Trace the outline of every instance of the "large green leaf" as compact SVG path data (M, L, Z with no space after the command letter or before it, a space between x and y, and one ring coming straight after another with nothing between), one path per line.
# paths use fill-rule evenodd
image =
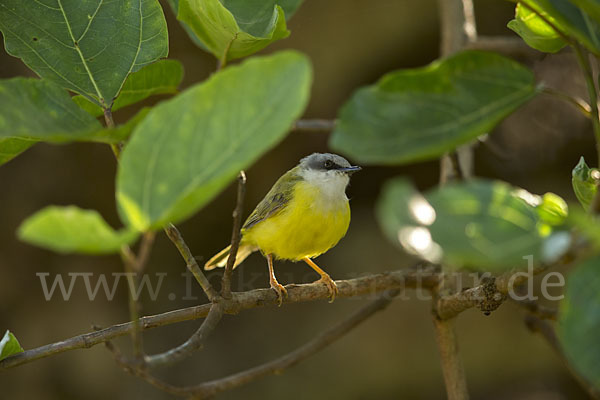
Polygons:
M117 231L110 227L95 210L83 210L73 206L60 207L56 206L49 206L39 211L25 220L19 228L18 233L20 239L29 243L48 249L63 253L75 253L98 254L115 253L119 251L124 244L128 244L134 241L138 235L136 231L125 229Z
M520 2L527 5L531 8L552 18L553 24L559 30L568 36L573 37L580 42L591 51L598 55L600 54L600 21L596 20L586 13L584 9L593 10L588 1L576 0L526 0ZM577 3L587 6L583 8L578 7Z
M583 157L581 157L578 163L572 171L572 187L577 198L586 211L588 210L597 192L597 186L600 182L600 171L595 168L592 169L588 167Z
M380 224L391 241L399 244L407 250L432 261L443 260L446 264L456 267L470 267L483 270L498 271L524 264L523 257L531 255L536 259L542 255L543 238L538 229L539 218L535 208L542 200L538 197L499 181L476 180L465 183L453 184L431 191L423 197L404 179L396 179L387 184L378 202L377 215Z
M0 81L0 138L14 138L37 139L49 141L62 141L72 139L82 139L88 136L92 132L102 129L100 123L93 117L75 105L66 91L50 81L35 79L17 78ZM14 149L15 142L10 143Z
M309 60L299 53L287 51L268 56L252 58L240 65L231 67L215 74L205 82L196 85L174 98L155 107L135 130L122 155L117 178L117 198L121 217L125 223L140 230L160 228L169 221L177 222L192 214L209 201L233 179L240 169L244 169L284 137L294 120L302 114L308 99L312 74Z
M5 138L0 138L0 165L1 165L11 160L35 144L38 140L32 139L13 137L7 137Z
M129 74L168 54L168 42L166 22L158 0L121 0L117 1L95 0L45 0L41 1L3 0L0 4L0 29L3 33L7 52L22 59L29 67L42 77L55 82L72 91L81 94L101 106L110 106Z
M249 29L251 33L241 28L234 14L229 10L218 0L179 0L178 19L187 24L198 38L211 53L220 60L229 60L244 57L262 49L273 41L287 37L289 33L286 26L285 16L282 8L273 1L268 1L264 4L270 4L270 14L259 13L256 20L252 19L252 8L239 2L232 2L238 13L243 11L243 24L245 29ZM264 15L269 15L269 19L265 20Z
M1 360L11 355L23 352L23 349L16 338L11 332L7 330L4 335L0 341L0 360Z
M565 298L561 301L557 330L559 340L564 353L571 366L586 380L597 389L600 390L600 342L597 337L600 330L600 257L595 257L578 266L568 277L565 293Z
M556 31L549 25L535 12L517 3L515 15L515 18L508 23L508 27L515 32L531 47L543 52L555 53L564 47L566 43ZM540 11L541 14L552 23L557 23L554 19L545 13Z
M514 61L492 53L473 51L465 51L445 60L437 61L423 68L396 71L385 75L377 84L358 90L340 111L338 123L330 141L331 147L363 163L400 164L434 158L489 131L500 121L537 93L532 72Z
M183 78L183 67L180 62L173 60L160 60L152 64L146 66L128 77L112 107L112 112L119 109L138 102L153 95L164 94L171 94L176 93L179 85ZM73 99L79 106L95 116L101 116L103 112L102 108L89 101L83 96L75 96Z

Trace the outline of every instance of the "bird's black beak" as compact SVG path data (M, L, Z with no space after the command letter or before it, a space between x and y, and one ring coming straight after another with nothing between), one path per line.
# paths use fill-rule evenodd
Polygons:
M362 168L359 166L351 166L349 167L343 167L338 169L338 171L346 173L347 175L351 175L356 172L361 170Z

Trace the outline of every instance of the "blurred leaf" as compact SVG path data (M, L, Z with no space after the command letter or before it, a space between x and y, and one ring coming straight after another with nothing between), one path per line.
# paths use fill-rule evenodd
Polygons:
M597 185L600 179L600 172L597 168L590 169L586 163L583 156L582 156L577 164L572 171L572 184L575 195L585 210L589 210L590 205L595 197L597 189Z
M600 26L599 21L595 20L582 9L576 5L577 0L527 0L526 3L532 8L539 12L552 18L555 26L566 35L574 38L596 55L600 55ZM590 3L586 1L580 1L581 4ZM585 8L591 9L590 6Z
M574 228L580 233L587 238L596 249L600 249L600 221L598 216L590 214L579 209L575 209L570 212L568 220L569 225Z
M7 330L4 335L0 341L0 360L12 355L23 352L23 349L14 335L8 330Z
M126 106L133 104L153 95L176 93L179 85L183 78L183 67L179 61L165 59L146 66L128 77L112 107L112 111L115 111ZM89 101L82 95L73 97L73 101L86 111L95 116L100 116L104 114L102 108Z
M144 107L124 124L118 125L114 128L104 128L96 132L85 138L86 141L114 144L126 141L129 137L135 128L147 115L151 109L151 107Z
M542 196L540 204L536 208L539 217L541 221L551 226L559 226L563 224L568 216L569 213L567 204L564 199L554 193L548 192Z
M536 94L534 78L530 70L511 60L492 53L472 51L465 51L445 60L437 61L427 67L393 72L386 75L375 85L359 89L340 111L338 123L330 141L331 147L363 163L380 164L403 164L437 157L489 131L500 121Z
M516 189L505 183L497 181L475 180L464 183L448 185L427 193L424 199L406 184L404 179L392 181L386 185L378 203L378 219L388 237L409 251L429 260L439 259L442 254L444 262L454 267L470 267L482 270L501 271L524 262L522 257L531 255L536 259L540 255L543 239L539 234L537 229L538 219L535 207L523 199L524 194L531 195L521 189Z
M508 27L520 36L530 47L543 52L554 53L563 48L566 44L559 34L541 18L534 12L518 3L516 9L515 18L508 23ZM545 13L541 12L543 16L553 23L557 23L554 19Z
M72 91L83 95L99 105L110 105L129 74L168 54L168 38L166 22L158 0L132 0L110 1L86 0L52 0L38 1L4 0L0 5L0 29L3 33L7 52L22 59L26 65L42 77L55 82Z
M84 139L93 132L101 129L100 123L93 117L75 105L66 91L55 84L45 80L21 78L14 78L6 80L0 80L0 130L0 138L13 138L38 139L48 141L62 141L72 139Z
M49 206L39 211L25 220L18 229L18 235L21 240L37 246L63 253L80 253L95 254L118 253L124 244L132 243L138 236L137 232L124 229L117 231L110 227L95 210L84 210L74 206L61 207L57 206Z
M244 27L255 34L249 33L240 27L234 15L218 0L179 0L178 19L186 23L211 53L220 60L230 60L247 56L262 49L274 41L287 37L290 33L287 29L283 9L272 1L264 2L271 4L269 18L266 25L262 14L257 20L244 20ZM251 3L249 7L247 2L231 2L238 7L237 11L244 10L244 16L254 11Z
M6 163L14 158L32 146L37 142L35 139L22 138L14 137L8 137L4 138L0 138L0 165Z
M177 222L192 214L208 202L228 184L240 170L246 168L283 138L294 121L302 114L308 99L312 74L309 60L303 54L287 51L264 57L255 57L238 66L233 66L215 74L205 82L196 85L177 96L154 107L134 132L122 155L117 178L117 197L121 218L128 225L140 230L159 228L169 221Z
M586 261L573 270L569 276L565 291L565 298L561 301L557 329L557 335L563 351L570 365L574 368L576 372L597 389L600 389L600 342L597 335L600 330L600 258L596 257Z
M600 22L600 2L597 0L570 0L570 2L576 5L590 16L597 22Z

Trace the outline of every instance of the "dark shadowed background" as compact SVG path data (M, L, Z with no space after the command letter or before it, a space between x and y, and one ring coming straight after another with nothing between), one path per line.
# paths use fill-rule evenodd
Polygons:
M37 272L49 272L51 280L57 273L88 272L109 274L123 271L118 256L91 257L59 255L18 242L14 232L23 219L48 204L73 205L98 210L114 226L119 226L114 199L115 160L108 146L98 144L38 145L0 168L0 333L9 328L27 349L89 331L92 324L107 326L128 320L126 285L122 281L112 302L101 292L93 302L88 299L82 280L76 283L69 302L57 294L46 302ZM438 57L439 38L437 2L433 0L306 0L289 23L292 36L269 47L264 53L292 47L309 55L314 65L314 86L305 118L335 118L338 109L357 87L375 82L382 74L395 69L425 65ZM329 348L279 376L271 376L217 397L224 399L437 399L445 396L430 315L430 304L407 292L411 300L399 300ZM474 399L576 399L585 397L548 344L525 328L522 311L508 302L488 317L473 309L459 316L458 332L470 390ZM590 124L569 104L540 95L502 124L486 142L476 146L476 175L503 179L539 194L550 190L573 201L569 172L583 154L591 165L596 161ZM250 310L237 316L226 316L204 350L185 362L160 373L174 384L188 384L219 377L263 362L290 351L365 303L365 299L339 300L332 304L320 302ZM34 362L0 374L1 397L9 399L120 399L141 398L162 399L171 398L120 370L102 345ZM398 174L411 177L421 189L435 185L439 176L437 161L400 168L368 167L354 176L348 192L352 200L352 222L348 233L338 246L317 260L336 280L409 266L408 258L384 239L376 223L373 208L383 181ZM247 171L248 180L246 216L279 176L307 154L327 151L328 133L294 132ZM166 273L156 301L144 298L145 315L206 302L199 289L192 285L193 300L188 298L184 261L163 234L159 234L147 270L156 286L159 273ZM223 248L230 239L235 190L233 184L208 206L179 226L188 244L201 261ZM205 79L215 70L216 59L194 46L163 1L169 27L170 56L185 65L184 87ZM569 51L527 62L548 86L585 97L584 83ZM505 25L513 16L514 5L506 1L476 1L478 31L485 35L514 35ZM144 336L147 352L157 352L184 341L201 322L194 321L148 331ZM234 288L245 289L268 286L266 262L260 255L252 255L234 275ZM318 278L306 265L279 262L276 271L282 283L309 282ZM33 75L20 60L7 55L2 47L0 54L0 78ZM115 120L122 123L142 105L115 112ZM121 338L117 343L127 350L129 338ZM218 284L219 271L209 275Z

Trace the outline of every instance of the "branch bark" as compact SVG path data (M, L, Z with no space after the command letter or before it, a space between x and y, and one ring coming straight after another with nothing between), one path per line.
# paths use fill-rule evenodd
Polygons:
M246 188L246 176L244 171L240 171L238 178L237 199L236 206L233 213L233 223L231 244L230 251L222 278L222 282L221 295L225 298L231 298L231 278L233 271L233 267L235 263L238 250L241 239L241 222L243 211L243 207Z
M448 400L466 400L469 398L464 368L460 357L454 323L455 319L442 320L434 316L434 324L436 335L436 339L440 355L442 369Z
M217 300L220 296L212 286L204 274L183 238L181 234L173 224L169 224L165 230L166 234L175 245L184 259L187 267L200 285L210 301L213 302Z
M415 288L431 289L438 284L437 266L427 265L415 269L404 269L378 274L374 274L352 279L336 281L339 292L337 298L344 298L371 295L387 290ZM70 350L88 348L124 335L130 334L134 328L135 323L127 322L29 350L10 356L0 361L0 371L8 369ZM278 305L278 298L274 291L268 288L242 292L232 292L232 299L222 301L224 314L236 314L244 310L260 307ZM144 316L139 319L142 330L146 330L158 327L205 317L209 312L211 305L205 304L198 306L176 310L152 316ZM284 300L285 304L319 300L329 300L329 293L327 287L318 282L307 284L291 284L286 286L288 297Z

